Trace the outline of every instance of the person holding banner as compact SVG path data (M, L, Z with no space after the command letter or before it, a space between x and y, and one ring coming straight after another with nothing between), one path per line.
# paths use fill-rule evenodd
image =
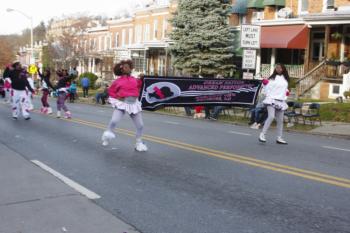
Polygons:
M263 102L267 107L268 114L268 118L265 122L263 129L259 136L259 141L265 143L266 141L265 136L273 120L276 119L277 125L277 138L276 143L281 144L288 144L282 137L283 131L283 122L284 112L288 107L286 100L289 94L288 87L289 77L288 72L283 64L278 63L280 64L276 64L275 69L273 73L268 80L263 80L263 84L265 85L265 92L266 96Z
M107 129L102 136L102 145L106 147L111 139L115 138L113 131L122 118L127 112L131 118L136 128L136 138L135 151L143 152L148 150L147 146L143 143L142 139L143 131L143 121L141 113L142 110L140 101L138 99L143 80L142 78L138 79L130 75L133 68L133 64L131 60L125 60L127 61L122 61L114 66L113 71L116 76L120 76L111 85L108 91L109 97L109 101L114 108L113 114Z

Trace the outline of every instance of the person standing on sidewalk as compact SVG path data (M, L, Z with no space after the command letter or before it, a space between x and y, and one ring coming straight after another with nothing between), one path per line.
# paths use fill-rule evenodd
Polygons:
M50 93L50 92L49 88L54 89L53 85L51 84L50 79L51 73L49 69L45 69L43 74L41 73L39 67L38 69L38 73L40 78L42 90L43 94L41 100L42 104L41 113L48 114L52 114L52 109L49 104L48 101L48 97Z
M131 60L127 60L119 63L115 65L113 71L116 76L121 76L114 81L109 89L109 101L114 108L113 114L107 129L102 136L102 143L105 147L109 144L109 140L115 138L115 134L113 132L114 129L126 113L131 117L136 128L136 139L135 150L142 152L148 150L147 146L142 142L143 128L143 121L141 113L142 110L140 101L138 100L140 89L142 86L142 79L138 79L130 75L133 68L133 64Z
M83 77L81 81L81 85L83 89L83 96L84 98L88 97L88 93L90 84L90 81L88 77Z
M259 136L259 141L265 143L266 141L265 136L273 120L276 119L277 125L277 138L276 143L281 144L288 144L283 138L283 122L284 112L288 107L286 100L289 94L288 87L289 77L288 72L283 64L278 63L275 67L274 73L270 76L268 80L263 80L263 84L265 84L265 92L266 96L263 102L267 107L268 114L268 118L265 122L263 129Z
M22 68L21 63L17 62L16 62L12 65L13 69L12 71L11 71L9 76L10 76L12 88L12 115L13 119L17 120L20 112L21 111L23 116L25 120L29 120L30 118L30 112L29 95L28 91L29 91L33 94L34 94L34 90L29 83L26 75Z
M62 108L65 113L64 117L67 118L71 118L71 112L70 112L65 104L68 92L67 87L67 83L69 78L66 74L66 72L58 72L59 80L56 87L54 88L56 89L58 93L57 102L57 118L60 118L61 116L61 109L62 111Z

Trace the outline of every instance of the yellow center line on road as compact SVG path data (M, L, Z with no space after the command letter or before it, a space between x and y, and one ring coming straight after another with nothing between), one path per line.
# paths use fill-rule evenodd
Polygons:
M304 178L310 180L316 181L340 187L350 188L350 179L343 178L329 175L317 172L307 170L285 165L262 160L226 152L186 143L174 140L172 140L145 134L147 135L143 135L143 139L160 144L166 145L172 147L194 152L205 155L235 162L265 169L295 176ZM68 119L60 118L63 120L80 124L104 130L106 129L106 125L94 122L84 120L77 118ZM117 129L115 131L121 134L133 137L135 136L135 132L125 129ZM38 113L40 111L33 111Z

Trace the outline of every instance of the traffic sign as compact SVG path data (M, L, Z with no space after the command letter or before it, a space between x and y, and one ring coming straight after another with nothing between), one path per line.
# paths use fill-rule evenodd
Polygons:
M259 49L260 47L260 46L261 26L255 25L241 25L241 46L242 48Z

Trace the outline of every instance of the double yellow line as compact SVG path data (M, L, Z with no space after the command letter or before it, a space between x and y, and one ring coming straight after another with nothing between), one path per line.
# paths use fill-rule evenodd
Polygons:
M238 163L265 169L270 170L303 178L340 187L346 188L350 188L350 179L342 178L325 174L320 173L307 170L285 165L252 158L231 153L216 150L200 146L190 144L174 140L170 140L163 138L157 137L150 135L144 135L142 139L156 143L165 145L189 151L195 152L200 154L236 162ZM75 118L70 119L62 119L64 120L104 130L106 129L106 125L94 122L86 121L81 119ZM133 137L135 132L129 130L123 129L117 129L116 132L125 135Z

